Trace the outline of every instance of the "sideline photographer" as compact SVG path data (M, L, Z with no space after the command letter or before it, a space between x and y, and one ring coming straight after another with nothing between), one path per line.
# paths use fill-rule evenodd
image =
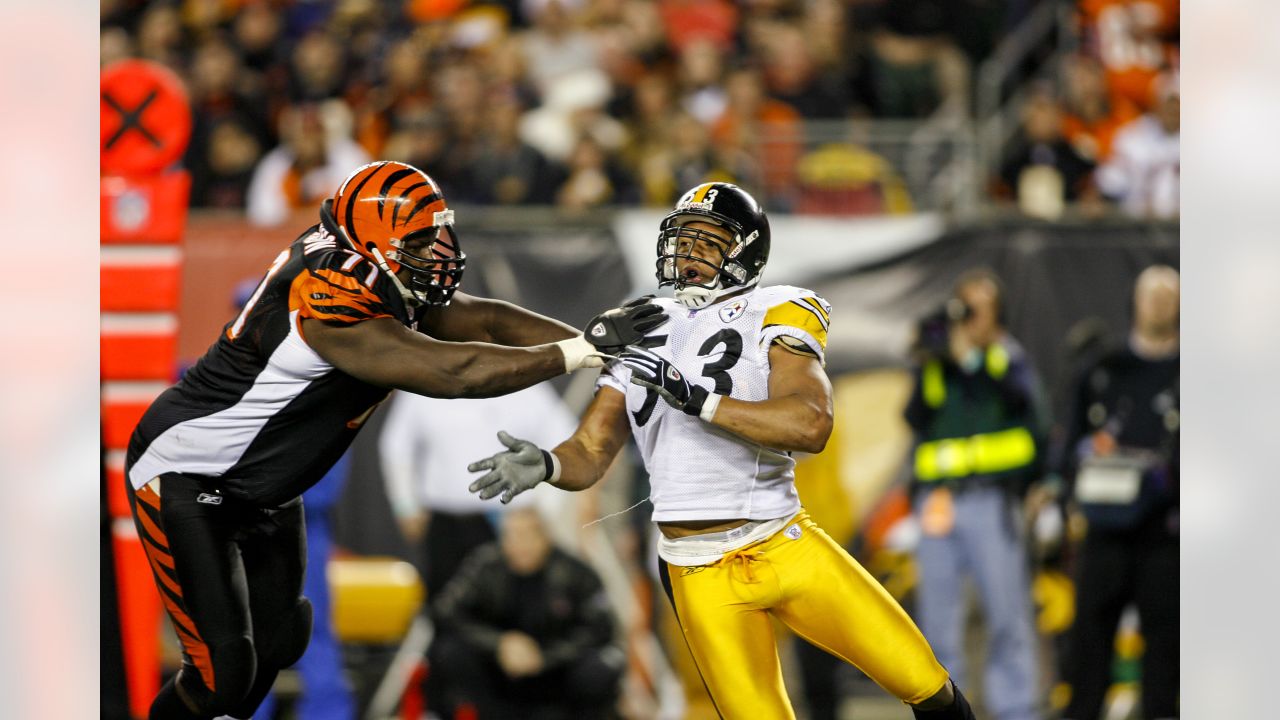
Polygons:
M1036 720L1039 687L1021 499L1040 469L1045 432L1045 407L1037 375L1023 349L1005 330L1002 285L990 270L974 268L961 276L947 305L920 322L916 350L918 365L914 390L903 416L916 434L911 506L922 532L916 558L919 571L918 613L921 627L940 661L964 687L975 683L965 669L963 579L967 572L977 586L988 633L985 692L987 709L996 720Z

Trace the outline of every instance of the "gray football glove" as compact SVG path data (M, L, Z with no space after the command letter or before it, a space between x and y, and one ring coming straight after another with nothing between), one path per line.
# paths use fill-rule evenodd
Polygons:
M490 471L470 484L469 491L478 494L481 499L486 500L501 494L501 502L506 505L516 496L551 478L554 470L554 463L549 452L541 449L531 442L515 438L500 430L496 436L508 450L470 464L467 469L471 472Z

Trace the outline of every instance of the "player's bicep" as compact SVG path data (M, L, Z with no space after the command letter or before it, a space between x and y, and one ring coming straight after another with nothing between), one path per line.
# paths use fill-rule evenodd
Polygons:
M490 321L488 304L481 299L457 291L448 305L428 308L419 324L422 331L437 339L455 342L493 342L494 340L489 330Z
M796 397L812 405L816 408L831 413L833 406L831 384L818 357L811 352L797 353L794 349L776 341L770 346L769 355L770 368L769 383L769 398Z
M463 346L440 342L414 332L392 318L378 318L341 326L314 319L302 319L302 333L307 343L323 359L338 369L362 381L383 387L402 389L433 396L450 397L455 396L452 378L458 366L466 363L468 350ZM430 362L413 362L413 356L430 358Z

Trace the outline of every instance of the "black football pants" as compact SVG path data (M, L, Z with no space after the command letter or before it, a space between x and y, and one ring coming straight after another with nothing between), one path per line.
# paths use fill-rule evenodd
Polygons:
M279 670L294 663L304 652L311 630L310 604L301 594L305 561L305 527L301 497L272 509L262 509L226 496L207 480L176 474L167 474L160 477L158 494L149 485L136 492L127 487L136 525L164 605L183 648L183 667L164 687L152 705L150 718L211 718L226 714L238 718L249 718L272 686Z

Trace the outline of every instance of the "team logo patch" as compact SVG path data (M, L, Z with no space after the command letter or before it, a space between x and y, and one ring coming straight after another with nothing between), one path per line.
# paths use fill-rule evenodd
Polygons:
M199 503L213 505L220 505L223 501L223 497L217 494L205 493L200 493L195 500Z
M798 524L793 524L784 529L784 534L789 538L793 540L797 540L801 537L802 531Z
M591 328L590 333L593 337L603 337L606 333L606 329L603 323L598 323Z
M681 381L681 374L675 367L669 366L667 372L667 376L671 379L675 381Z
M742 315L748 305L748 300L739 298L726 305L720 310L719 314L722 321L728 323Z

